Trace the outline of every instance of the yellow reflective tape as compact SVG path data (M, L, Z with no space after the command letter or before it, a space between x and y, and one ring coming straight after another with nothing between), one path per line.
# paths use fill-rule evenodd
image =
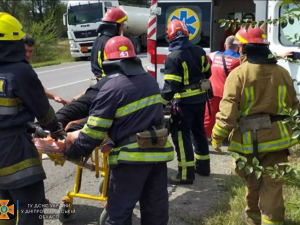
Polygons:
M117 164L118 156L119 155L109 155L108 160L108 164L111 165Z
M102 62L101 55L101 51L98 51L98 64L101 69L102 75L103 78L105 75L105 74L102 68ZM107 57L105 53L106 52L102 52L104 53L104 59L107 59Z
M89 128L87 124L84 124L86 125L82 128L81 132L86 135L94 139L101 140L102 140L106 137L107 133L108 132L103 132Z
M164 80L171 80L179 82L182 82L182 77L170 74L165 74L164 76Z
M264 218L262 220L262 225L282 225L285 223L282 221L271 221Z
M21 99L17 98L6 98L0 97L0 106L10 106L8 107L16 106L21 103L22 103Z
M204 63L206 60L205 61L205 56L200 57L202 58L202 73L207 72L209 70L210 66L211 65L207 62L206 68L205 66L204 68Z
M29 158L31 159L27 159L11 166L0 169L0 176L4 176L12 174L25 169L29 167L40 165L42 164L38 158Z
M251 131L246 131L248 132L244 132L243 135L243 143L246 144L251 144L252 143L251 140L252 140L251 135Z
M188 85L189 83L189 72L188 67L186 63L187 62L183 62L182 64L184 73L184 85Z
M243 117L247 116L248 114L249 116L249 111L252 106L254 102L254 88L252 85L251 87L247 87L245 90L245 97L246 97L243 109L241 114L242 114Z
M0 93L3 92L4 92L4 80L1 80L0 78Z
M127 19L127 15L126 15L120 19L115 22L117 23L121 23L125 21Z
M186 163L186 158L184 146L183 142L182 133L180 130L178 133L178 141L180 157L180 162L184 164ZM182 172L181 179L183 180L187 180L187 169L186 167L182 167Z
M237 33L236 36L237 39L243 44L249 43L248 42L248 41L242 37L242 36Z
M260 154L261 153L275 151L283 149L288 148L298 143L298 140L296 139L293 140L289 138L284 138L286 139L281 139L273 141L261 143L258 144L258 149ZM251 144L243 144L233 141L231 141L229 146L228 149L229 151L233 151L245 154L252 154L253 152L253 145Z
M180 162L178 162L178 166L181 167L194 167L195 165L195 161L191 161L187 162L184 162L186 163Z
M124 106L118 109L117 110L115 117L117 118L128 115L141 109L152 105L161 103L162 105L162 98L160 94L156 94L139 100Z
M205 91L201 91L200 89L195 89L197 90L188 90L185 92L180 93L176 93L174 96L174 98L182 98L189 97L205 93Z
M174 157L174 153L173 151L167 152L157 152L153 153L147 152L148 153L142 152L132 152L120 151L120 153L118 157L118 161L120 160L124 161L139 162L163 162L172 161Z
M225 129L224 129L221 127L216 123L213 128L213 134L222 138L226 138L228 136L229 132L230 131L228 131Z
M166 100L162 97L162 101L163 105L167 105L170 101Z
M279 85L278 88L278 113L279 115L286 106L286 101L285 103L286 95L287 90L285 85Z
M106 128L110 128L113 122L113 120L109 119L100 118L95 116L89 116L88 119L87 124L90 125L100 127Z
M199 155L195 153L194 155L196 159L201 160L209 160L210 159L210 155L209 154L207 155Z

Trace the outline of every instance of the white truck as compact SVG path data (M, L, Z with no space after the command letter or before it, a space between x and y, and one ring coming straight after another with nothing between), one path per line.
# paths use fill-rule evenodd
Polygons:
M71 54L75 58L86 58L90 56L93 43L99 34L96 31L106 11L111 7L118 7L125 11L128 16L128 20L125 25L123 31L123 35L129 38L132 42L135 48L137 55L147 48L147 36L148 20L150 13L150 9L145 7L121 5L116 0L110 1L100 0L98 1L68 1L67 8L67 13L64 14L63 19L64 25L67 25L67 30Z
M183 1L177 0L151 0L148 34L147 54L148 58L148 72L152 74L157 80L162 89L164 81L164 62L169 52L167 39L165 37L166 28L168 23L174 19L179 19L185 21L190 31L190 39L193 43L202 47L207 53L221 50L228 32L231 31L225 31L224 27L220 27L219 19L246 19L253 18L258 21L268 19L274 19L280 17L286 10L290 10L297 7L293 2L285 6L281 6L281 0L232 0L228 1L222 0L187 0ZM266 31L271 51L280 55L285 52L290 51L294 51L299 52L298 47L288 40L288 36L294 37L295 33L299 32L300 23L296 18L294 24L289 24L285 27L267 24ZM277 62L289 71L293 79L300 81L300 75L299 64L281 59ZM300 93L300 86L295 83L296 92ZM293 13L300 13L297 10Z

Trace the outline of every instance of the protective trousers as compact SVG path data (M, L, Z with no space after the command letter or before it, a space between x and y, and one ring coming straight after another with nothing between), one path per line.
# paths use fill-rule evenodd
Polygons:
M204 124L205 108L206 104L204 101L203 103L193 104L178 104L181 119L178 125L178 130L174 129L171 134L172 136L173 143L177 152L178 166L179 173L181 180L195 180L195 171L201 175L205 175L206 176L210 174L210 162L209 149L207 140L204 128ZM194 150L192 149L194 144ZM194 162L196 157L196 163Z
M132 225L132 219L133 209L139 200L141 216L141 224L146 225L167 225L169 217L168 212L169 208L167 186L167 163L152 163L150 164L141 165L125 164L121 164L110 171L110 175L108 191L108 218L105 224L108 225Z
M239 170L236 166L236 171L239 176L245 178L246 182L246 202L245 217L245 221L247 225L284 225L284 215L285 211L284 204L282 189L282 182L274 180L269 176L262 176L261 178L257 179L254 173L247 175L245 174L244 170ZM287 162L288 150L282 150L284 151L265 153L259 154L259 159L260 163L264 168L269 167L273 167L275 164ZM247 158L247 163L252 167L252 161L254 156L252 155L242 155ZM286 169L282 166L279 166L279 171Z
M43 225L43 209L42 205L45 203L45 199L44 182L39 180L39 182L26 186L16 189L4 190L0 190L1 200L9 200L8 206L14 203L14 215L8 214L11 219L7 220L0 220L0 225L13 225L17 224L17 200L19 205L19 220L18 225L27 225L31 224L38 225Z

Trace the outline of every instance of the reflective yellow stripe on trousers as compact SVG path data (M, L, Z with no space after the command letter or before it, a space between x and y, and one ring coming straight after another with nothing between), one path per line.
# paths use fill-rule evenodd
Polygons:
M262 221L262 225L283 225L284 224L283 220L282 222L275 221L271 221L263 218Z
M186 162L186 158L184 146L183 142L182 133L180 130L178 133L178 140L179 150L181 162L183 164L187 163ZM187 180L187 168L186 166L182 166L182 170L181 179L183 180Z
M254 99L254 89L252 85L251 87L247 87L245 90L245 98L246 96L244 107L243 105L243 109L241 113L242 117L245 117L249 115L249 111L252 105L253 105ZM252 140L251 133L251 131L248 131L243 133L243 143L246 144L251 144Z

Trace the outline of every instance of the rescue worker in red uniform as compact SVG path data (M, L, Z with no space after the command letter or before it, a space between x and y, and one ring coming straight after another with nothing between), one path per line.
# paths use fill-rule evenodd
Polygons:
M229 151L236 152L247 158L247 163L252 167L253 158L256 157L264 168L272 167L276 164L287 162L288 148L296 144L299 141L291 138L293 131L289 123L283 123L284 116L279 115L284 108L299 109L299 104L294 87L293 81L288 71L279 65L277 65L277 61L269 49L266 35L263 30L258 27L254 28L250 26L247 32L245 27L240 29L236 35L236 40L240 47L241 59L243 60L241 66L234 69L226 79L223 98L220 104L220 111L216 116L216 123L213 129L212 140L213 147L217 150L219 149L223 140L229 135L230 144L228 148ZM284 225L284 203L282 191L282 182L265 175L257 179L254 173L247 175L244 169L240 170L236 168L238 175L245 179L247 188L246 197L246 207L244 215L246 225ZM279 171L285 168L279 167Z
M23 41L25 34L22 30L22 26L18 20L7 13L1 12L0 15L0 113L0 185L1 205L9 206L14 203L15 212L13 218L6 220L11 214L4 214L1 212L2 221L6 224L16 224L16 216L17 200L19 203L19 220L18 225L26 225L30 224L43 225L42 212L36 212L26 213L26 210L33 210L28 204L36 205L45 203L44 179L46 179L46 175L39 159L39 155L37 150L28 131L27 124L37 119L42 128L50 131L52 138L57 139L63 139L66 134L63 130L62 126L58 123L53 109L50 105L42 85L36 74L30 65L25 59L25 49ZM42 210L42 208L33 208L35 209Z
M141 213L141 224L146 225L167 225L168 221L167 163L174 159L174 150L172 145L168 140L168 133L164 123L163 106L159 87L157 81L144 70L140 60L136 55L131 41L125 37L118 36L110 39L105 46L104 59L102 66L108 80L100 90L91 107L87 123L81 131L78 137L65 152L66 157L70 159L77 159L81 156L88 156L93 152L94 148L100 145L107 134L115 145L108 158L110 170L110 175L108 191L108 218L105 225L131 225L132 215L135 205L139 200ZM145 135L150 139L144 139Z
M204 128L205 107L207 99L207 90L201 90L199 84L210 77L211 72L205 51L200 47L193 44L189 41L189 32L186 25L181 20L173 20L168 26L167 33L170 43L169 49L171 53L168 56L165 62L164 78L165 82L162 91L163 104L166 105L172 100L171 119L172 123L171 134L176 149L178 160L178 173L175 177L170 177L169 182L172 184L192 184L195 178L195 172L206 177L210 174L210 165L209 150L206 136ZM191 137L191 132L193 135L193 142L195 149L195 158Z
M229 36L226 40L224 46L226 50L223 52L218 51L218 52L209 53L209 57L211 61L211 72L212 74L210 78L211 84L214 91L214 97L210 100L211 116L209 113L208 105L206 105L205 120L204 124L205 126L205 132L208 139L210 142L213 127L215 123L215 116L219 109L219 104L222 99L224 89L225 81L230 72L235 68L240 65L240 56L238 52L239 50L239 45L233 44L234 40L234 36Z
M104 75L102 68L103 56L104 47L109 39L115 36L121 35L123 28L124 24L127 20L127 16L124 11L118 8L113 7L108 10L100 23L100 24L96 32L100 34L96 39L93 44L91 52L91 69L95 77L91 80L91 86L95 85ZM74 102L85 95L86 91L74 97L72 101ZM81 102L86 100L82 99ZM84 96L88 98L88 96Z

